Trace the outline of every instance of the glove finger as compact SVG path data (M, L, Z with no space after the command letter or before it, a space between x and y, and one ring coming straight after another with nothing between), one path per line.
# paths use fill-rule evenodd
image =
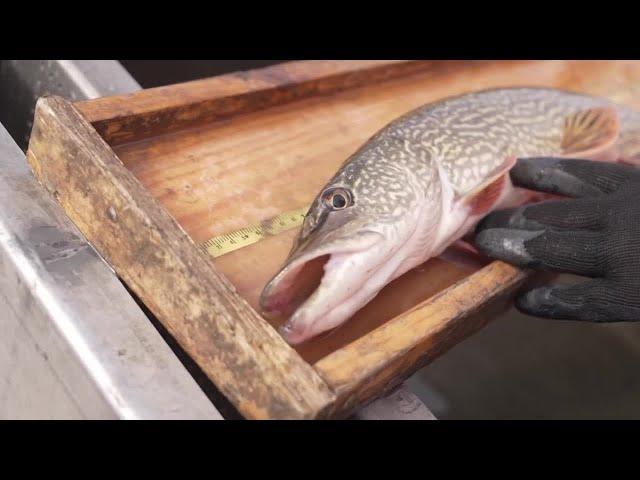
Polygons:
M579 159L571 159L551 157L520 158L510 172L511 180L515 186L557 195L567 196L576 198L599 195L613 192L629 182L640 182L640 169L633 166Z
M634 321L640 320L640 309L628 303L623 296L617 295L618 285L612 282L604 279L594 279L575 285L537 288L527 292L517 298L515 305L522 312L529 315L550 319L577 320L591 322L611 322Z
M598 232L582 231L560 231L551 229L527 230L493 228L481 231L475 238L475 244L482 253L520 267L546 270L593 277L603 275L606 265L602 251L603 239L603 234Z
M593 198L583 199L555 200L523 206L518 208L496 211L486 216L478 225L476 229L477 232L492 228L511 228L529 230L540 230L552 227L562 230L578 230L582 229L595 230L600 229L604 224L603 213L604 207Z

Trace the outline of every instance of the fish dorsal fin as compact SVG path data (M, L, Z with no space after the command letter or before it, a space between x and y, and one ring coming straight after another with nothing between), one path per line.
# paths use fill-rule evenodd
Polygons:
M489 175L482 183L466 194L464 201L470 208L472 214L481 214L490 210L498 201L504 189L508 186L507 179L508 173L515 164L517 160L515 156L510 156L505 158L504 162Z
M620 122L616 109L611 107L599 107L590 109L582 110L565 118L564 133L561 145L563 154L583 158L589 158L603 154L613 146L617 140L620 132Z

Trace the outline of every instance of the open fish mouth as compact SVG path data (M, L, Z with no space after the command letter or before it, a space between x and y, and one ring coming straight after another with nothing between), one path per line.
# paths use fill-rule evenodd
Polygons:
M320 285L324 274L324 267L330 258L331 254L325 254L310 259L300 258L286 265L265 287L260 298L260 305L264 314L273 317L290 317L296 309L304 303Z
M306 251L293 252L289 259L281 269L265 287L260 298L260 306L264 315L269 318L288 319L279 331L287 342L293 345L301 343L318 334L338 326L326 316L351 296L351 292L360 287L366 280L365 275L358 275L356 271L361 270L362 258L372 246L382 238L381 234L370 232L364 235L359 235L357 241L337 242L322 248ZM350 278L345 277L345 272L354 269Z

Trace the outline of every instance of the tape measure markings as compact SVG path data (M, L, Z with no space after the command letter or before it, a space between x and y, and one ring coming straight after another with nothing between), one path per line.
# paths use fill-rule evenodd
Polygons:
M308 207L304 207L291 211L280 214L274 217L260 222L251 226L245 227L235 231L213 237L200 244L200 247L211 256L215 258L258 242L264 238L276 235L285 231L301 226L304 220Z

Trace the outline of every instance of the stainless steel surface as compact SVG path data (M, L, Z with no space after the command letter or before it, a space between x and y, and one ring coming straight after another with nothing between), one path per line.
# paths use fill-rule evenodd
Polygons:
M640 355L640 324L589 324L577 322L544 320L525 316L513 310L491 323L483 330L461 343L407 381L413 392L426 402L438 419L502 419L640 419L640 377L637 372Z
M139 90L140 86L117 61L110 60L0 60L0 121L10 133L22 149L26 148L31 129L36 100L41 96L51 94L59 95L72 100L78 100L131 92Z
M4 129L0 127L0 203L3 207L0 217L0 352L0 418L220 418L217 412L112 272L55 204L44 196L28 168L24 156Z
M136 80L145 89L211 77L228 73L266 67L283 61L276 60L119 60L121 64Z
M436 420L435 416L426 406L417 395L412 392L406 384L404 384L387 395L378 399L362 408L354 415L354 419L359 420Z
M0 418L23 418L222 419L220 415L111 270L87 243L61 210L37 184L28 167L23 154L4 128L0 127L0 333ZM26 113L15 110L35 102L35 98L15 96L11 111L6 108L6 98L17 91L61 94L74 99L134 90L137 85L120 66L111 62L19 61L3 62L0 89L5 97L3 114L17 118ZM21 82L7 84L8 78Z

